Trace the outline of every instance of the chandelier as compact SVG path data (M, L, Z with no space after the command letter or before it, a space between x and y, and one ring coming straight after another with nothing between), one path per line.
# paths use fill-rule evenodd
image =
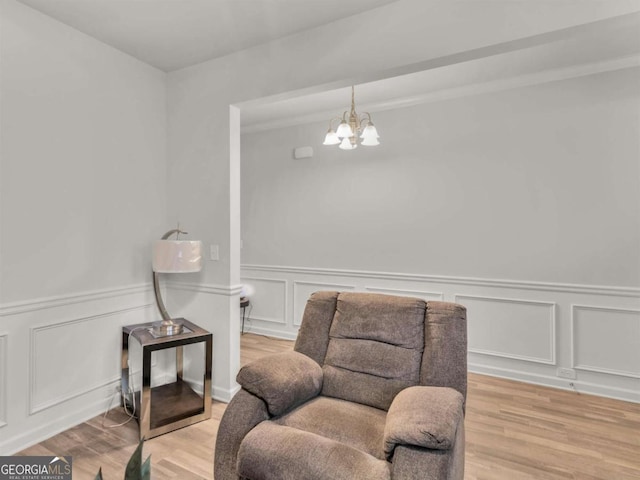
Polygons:
M352 87L351 109L347 118L347 111L344 112L342 118L336 117L330 120L329 129L325 137L323 145L335 145L339 144L339 148L345 150L352 150L358 147L358 136L361 140L361 144L367 146L374 146L379 144L377 131L371 119L371 115L366 111L361 117L355 112L354 87ZM341 120L336 131L334 131L332 125L335 120Z

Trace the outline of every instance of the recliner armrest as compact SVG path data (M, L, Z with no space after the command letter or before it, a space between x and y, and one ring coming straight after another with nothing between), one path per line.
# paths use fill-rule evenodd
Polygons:
M293 351L289 351L264 357L241 368L237 376L236 380L244 389L263 400L266 404L269 414L273 416L278 416L318 395L322 388L323 378L322 368L315 361L303 354Z
M393 455L396 445L409 445L431 449L444 450L452 449L455 441L457 427L463 416L463 396L457 391L451 388L441 387L414 386L402 390L394 399L388 411L384 434L384 451L389 460Z

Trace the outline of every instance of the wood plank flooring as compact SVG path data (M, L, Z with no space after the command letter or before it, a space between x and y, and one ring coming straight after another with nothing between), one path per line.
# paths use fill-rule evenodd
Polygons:
M466 480L640 480L640 405L473 374L469 374L469 386L466 421ZM101 465L106 480L123 478L126 463L137 444L137 425L134 420L121 427L111 429L104 427L102 417L97 417L23 451L22 455L72 455L74 480L93 480ZM196 480L213 478L213 455L217 429L226 404L214 401L212 419L151 439L145 443L144 454L152 457L152 479L157 480ZM247 334L242 337L242 365L264 355L292 349L293 342ZM109 413L106 426L121 422L127 418L117 408Z

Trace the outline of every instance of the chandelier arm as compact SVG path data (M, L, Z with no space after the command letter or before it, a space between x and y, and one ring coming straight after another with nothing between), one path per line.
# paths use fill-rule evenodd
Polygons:
M337 121L341 121L341 118L338 116L334 117L329 120L329 129L332 130L333 130L333 122L337 120Z
M176 228L165 233L161 238L163 240L165 240L175 233L176 235L176 239L177 239L179 234L188 234L188 232L183 231L178 228Z
M369 112L363 112L361 116L360 117L360 121L361 125L365 125L373 124L372 119L371 121L371 116Z

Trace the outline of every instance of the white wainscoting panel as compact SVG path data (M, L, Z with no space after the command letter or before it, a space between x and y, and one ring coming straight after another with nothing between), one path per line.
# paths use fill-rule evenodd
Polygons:
M628 286L607 286L549 283L502 279L458 277L425 274L268 265L242 265L242 277L286 281L288 296L284 300L279 292L276 300L287 304L285 324L255 322L248 331L295 340L307 300L312 292L324 290L339 291L365 291L418 297L427 300L455 301L467 307L469 351L468 368L471 372L582 392L640 403L640 288ZM570 380L559 376L558 367L576 369L576 378ZM583 307L583 305L601 305L597 307Z
M7 351L8 343L8 334L0 334L0 428L7 425L6 407L7 403L7 363L8 355Z
M144 305L87 317L79 318L52 324L32 327L30 335L29 402L29 414L31 415L79 396L108 385L118 380L120 376L119 364L112 359L119 356L120 348L120 337L112 335L113 323L109 320L115 317L122 318L152 305ZM134 313L129 323L138 323Z
M417 290L394 288L380 287L372 286L368 286L364 289L369 292L401 296L406 296L419 298L428 301L432 300L441 301L444 299L443 293L430 292Z
M634 378L640 378L640 311L636 310L582 305L573 305L571 321L571 343L573 368L580 370L624 376Z
M293 281L294 312L293 325L298 326L301 324L302 317L306 303L312 293L319 291L338 291L355 290L355 285L352 285L337 283L315 282L307 281Z
M555 303L480 296L456 295L456 302L464 304L473 314L468 316L468 343L470 352L546 364L555 364Z
M55 297L35 298L18 302L0 304L0 409L0 424L4 424L0 437L0 455L11 455L71 427L102 413L118 400L116 388L119 384L120 374L121 326L147 322L157 319L151 283L82 292L73 292ZM164 362L160 362L153 375L165 378ZM136 361L132 361L132 370L136 372Z
M240 282L252 285L256 290L251 296L251 319L274 323L285 324L287 316L287 295L288 289L287 281L282 279L249 277L242 277Z

